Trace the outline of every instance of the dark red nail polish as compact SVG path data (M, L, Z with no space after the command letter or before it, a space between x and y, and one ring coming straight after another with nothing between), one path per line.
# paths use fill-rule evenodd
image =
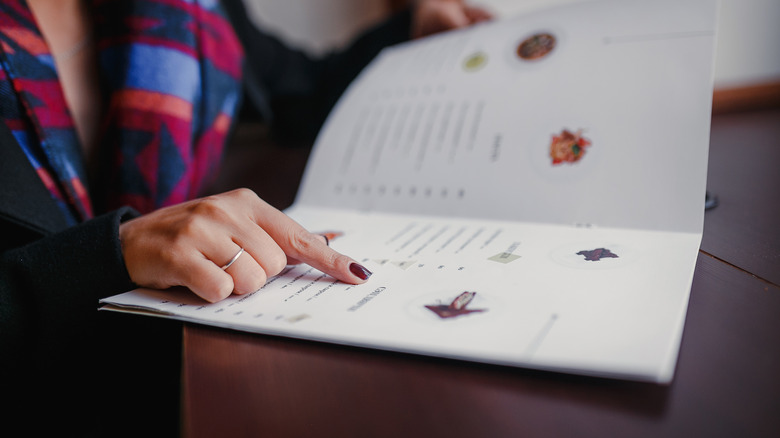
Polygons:
M363 266L357 263L351 263L349 267L350 272L359 278L363 280L367 280L373 273Z

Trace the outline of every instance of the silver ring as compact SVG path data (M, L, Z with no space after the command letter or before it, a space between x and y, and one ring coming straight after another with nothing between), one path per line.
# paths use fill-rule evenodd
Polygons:
M232 258L228 263L221 267L222 270L225 270L231 266L244 252L244 248L242 246L240 249Z

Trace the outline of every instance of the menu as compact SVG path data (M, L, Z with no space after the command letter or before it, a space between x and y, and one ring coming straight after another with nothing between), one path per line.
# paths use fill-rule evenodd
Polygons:
M518 367L669 384L673 377L702 233L713 78L716 2L711 0L605 1L568 4L386 48L353 82L330 115L315 144L296 201L286 213L313 232L327 234L333 248L354 258L374 273L365 285L347 285L307 265L289 266L256 292L209 304L188 291L139 289L102 300L102 309L146 314L251 332Z

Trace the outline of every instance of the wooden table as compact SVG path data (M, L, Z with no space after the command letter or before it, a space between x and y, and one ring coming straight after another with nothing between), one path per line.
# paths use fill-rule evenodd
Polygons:
M584 437L780 437L780 194L780 110L723 114L713 117L708 188L719 197L720 206L706 213L702 249L698 258L675 379L669 386L584 377L360 349L186 325L183 336L182 433L189 437L239 436L296 437L439 437L571 436ZM237 155L259 153L264 158L290 158L282 185L272 184L276 175L255 175L256 166L244 168L247 156L227 165L233 182L253 188L263 196L285 188L288 194L269 200L282 208L291 201L307 151L268 148L262 153L240 147ZM256 134L250 129L239 132L237 144Z

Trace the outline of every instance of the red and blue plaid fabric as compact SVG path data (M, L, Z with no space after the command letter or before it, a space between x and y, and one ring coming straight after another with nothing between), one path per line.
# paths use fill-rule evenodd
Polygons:
M128 205L144 213L196 197L216 172L224 144L241 95L241 66L243 55L240 44L216 0L92 0L100 74L107 104L99 143L100 153L110 160L102 162L101 175L88 193L81 147L59 83L53 58L25 0L4 0L0 5L0 116L11 130L44 183L72 223L90 219L94 212Z

